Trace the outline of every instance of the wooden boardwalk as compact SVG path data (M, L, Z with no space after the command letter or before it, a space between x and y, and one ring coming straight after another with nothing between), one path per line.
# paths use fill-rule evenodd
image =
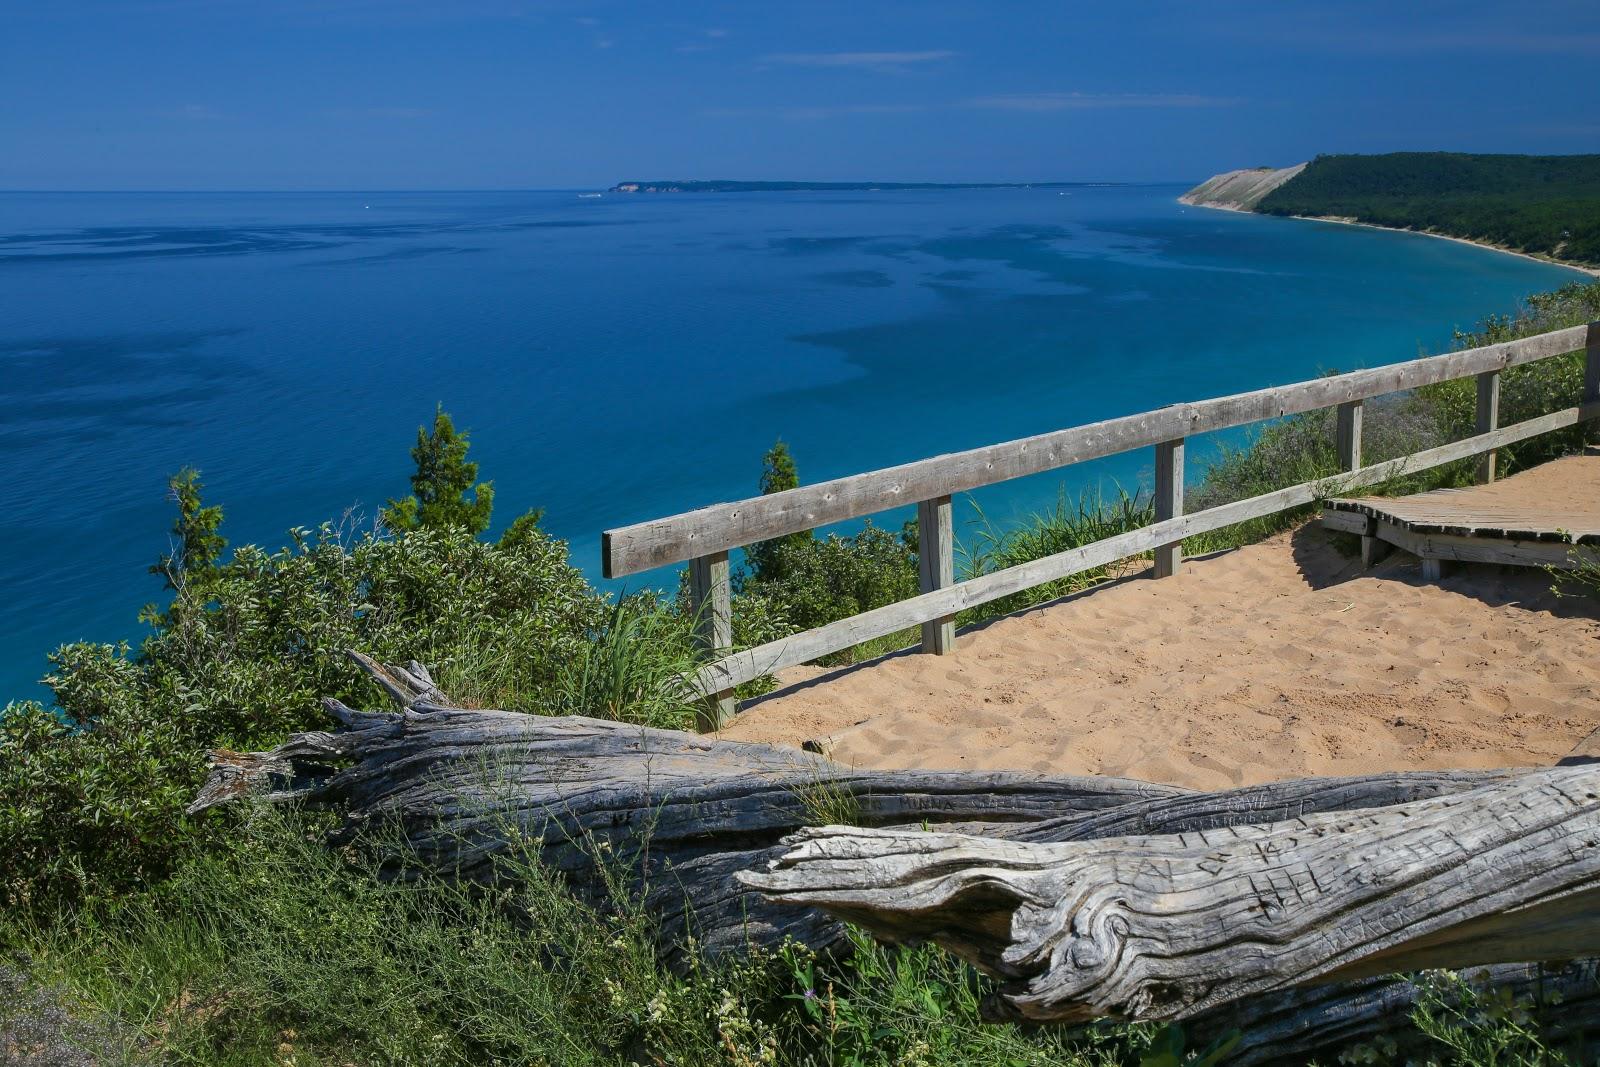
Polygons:
M1463 489L1443 489L1396 498L1362 497L1329 500L1325 503L1324 526L1362 535L1364 560L1371 562L1393 545L1422 558L1426 575L1436 579L1446 561L1502 563L1511 565L1573 567L1580 558L1600 559L1600 452L1553 461L1503 480Z

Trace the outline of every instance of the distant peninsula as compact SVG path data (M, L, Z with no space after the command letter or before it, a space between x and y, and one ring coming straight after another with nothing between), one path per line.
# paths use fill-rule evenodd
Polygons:
M919 182L823 182L801 181L748 181L715 179L711 180L628 180L619 182L607 191L615 193L754 192L833 191L889 191L902 190L1103 187L1125 184L1116 182L999 182L977 183Z
M1320 155L1310 162L1286 168L1261 167L1219 174L1185 193L1179 201L1200 206L1409 230L1462 240L1593 270L1600 265L1600 155L1545 156L1435 152L1404 152L1379 155Z

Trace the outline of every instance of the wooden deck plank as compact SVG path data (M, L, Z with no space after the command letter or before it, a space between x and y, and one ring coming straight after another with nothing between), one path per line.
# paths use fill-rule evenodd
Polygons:
M1357 514L1419 534L1459 537L1495 538L1523 542L1600 544L1600 454L1567 457L1489 484L1460 489L1444 489L1402 497L1362 497L1327 500L1325 522L1333 527L1350 528L1349 520L1337 516Z

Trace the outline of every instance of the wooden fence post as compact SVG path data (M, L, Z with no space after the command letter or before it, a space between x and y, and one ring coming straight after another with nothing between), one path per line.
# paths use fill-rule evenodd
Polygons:
M952 498L947 495L918 503L919 589L923 594L954 585ZM943 655L954 651L955 625L954 616L944 616L922 624L922 652Z
M1600 320L1588 324L1586 338L1586 362L1584 390L1581 403L1585 405L1600 404ZM1591 428L1585 436L1591 441L1599 437L1594 428L1600 425L1600 418L1590 423Z
M1356 400L1337 405L1336 435L1337 451L1341 469L1346 472L1359 469L1362 464L1362 444L1364 400Z
M1338 404L1336 418L1336 449L1341 470L1347 472L1358 470L1362 465L1362 443L1364 419L1364 400L1357 400ZM1363 569L1369 568L1387 552L1388 544L1369 534L1363 534L1361 538Z
M1155 501L1155 518L1158 523L1183 515L1185 438L1178 439L1156 444ZM1157 546L1154 551L1154 577L1161 578L1176 574L1181 566L1183 544L1180 540Z
M696 642L709 660L714 662L732 648L731 598L729 556L725 550L713 554L692 559L689 566L690 606L694 617ZM707 702L699 717L697 725L702 732L715 731L730 722L735 714L737 703L731 689L707 695Z
M1498 412L1500 396L1501 375L1497 370L1477 374L1477 395L1475 433L1479 435L1490 432L1498 427ZM1497 451L1492 449L1479 455L1475 481L1479 484L1487 484L1494 481L1496 473Z

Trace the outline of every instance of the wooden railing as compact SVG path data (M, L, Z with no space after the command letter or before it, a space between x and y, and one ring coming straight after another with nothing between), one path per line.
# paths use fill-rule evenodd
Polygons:
M735 687L752 679L921 624L923 651L940 655L954 650L954 617L960 611L1153 549L1156 578L1177 573L1184 538L1310 503L1320 497L1477 455L1479 480L1493 479L1494 449L1600 416L1600 321L1508 342L1126 416L742 500L606 531L601 546L605 576L613 578L688 560L691 594L700 643L710 661L692 681L708 701L702 727L716 728L733 716ZM750 649L732 652L729 549L915 503L918 507L920 595ZM1157 457L1154 524L959 583L954 581L951 499L955 493L1153 445ZM1334 479L1309 482L1186 515L1183 510L1183 463L1187 437L1329 407L1337 407L1337 444L1342 473ZM1361 465L1362 403L1372 397L1471 376L1478 378L1475 436L1369 466ZM1584 387L1579 405L1505 427L1498 426L1499 375L1503 370L1587 347Z

